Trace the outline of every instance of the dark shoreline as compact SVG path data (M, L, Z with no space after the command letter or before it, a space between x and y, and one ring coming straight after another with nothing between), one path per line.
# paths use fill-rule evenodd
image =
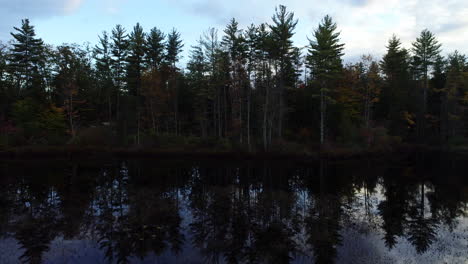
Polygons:
M361 158L372 159L390 158L395 157L401 158L435 153L445 154L468 155L468 151L458 150L453 150L424 145L402 145L391 149L379 150L359 150L359 151L348 149L320 150L304 153L280 152L249 152L245 151L187 150L168 150L142 147L138 148L132 147L125 148L121 147L91 147L63 146L29 146L0 150L0 159L76 159L103 158L147 158L170 159L190 159L237 160L286 160L309 161L316 161L321 159L338 160L361 159Z

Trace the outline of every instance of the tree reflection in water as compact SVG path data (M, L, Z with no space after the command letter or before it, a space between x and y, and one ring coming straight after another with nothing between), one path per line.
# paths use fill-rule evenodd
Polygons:
M411 162L411 166L398 163L384 163L364 161L344 162L339 163L323 161L308 166L265 162L261 163L222 163L216 164L199 161L186 162L141 160L92 162L59 162L52 164L37 162L8 162L1 165L0 191L0 248L5 238L13 238L18 242L19 261L27 263L44 263L53 262L55 248L51 246L52 241L62 238L66 241L87 241L94 244L104 258L95 260L111 263L137 263L159 258L169 261L205 263L290 263L294 262L333 263L344 246L345 230L354 229L359 233L374 233L380 237L389 251L403 241L408 241L419 255L432 250L432 245L439 239L438 232L442 227L454 231L462 223L467 221L466 166L462 161L448 166L439 159L434 166L434 160ZM74 254L79 255L83 248L77 248ZM427 169L427 162L433 164Z

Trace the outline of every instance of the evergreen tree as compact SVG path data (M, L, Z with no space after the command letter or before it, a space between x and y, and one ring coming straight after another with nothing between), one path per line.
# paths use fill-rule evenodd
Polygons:
M468 64L466 56L461 54L457 51L448 55L447 80L443 92L444 106L442 114L444 123L442 138L443 142L446 142L450 138L467 136L468 118Z
M155 27L150 32L147 36L146 42L147 42L146 58L147 62L151 68L156 69L160 67L164 59L165 55L165 49L166 45L165 40L165 34Z
M126 63L128 54L128 36L125 30L121 25L117 25L112 31L111 41L112 39L111 47L112 61L111 68L113 72L114 83L117 88L117 109L119 109L119 97L121 92L125 90Z
M109 36L105 30L100 37L99 35L99 44L95 46L94 51L95 65L96 69L97 77L99 81L99 94L103 96L100 96L99 99L103 101L107 100L107 105L108 117L109 123L112 119L112 115L116 110L114 109L116 100L115 100L117 93L114 86L111 67L112 67L112 63L111 44L109 40Z
M438 55L434 62L432 75L433 77L430 81L430 83L433 88L433 94L432 102L429 106L428 112L433 113L435 119L438 121L435 125L436 133L440 137L441 141L444 141L446 137L447 120L445 115L447 107L446 103L444 90L447 78L446 67L447 69L447 61L443 56Z
M233 63L239 63L236 61L242 59L246 49L245 44L245 40L241 30L239 28L238 22L233 18L232 18L224 31L225 35L223 36L221 44L226 48L229 53L230 58Z
M441 44L439 44L435 37L429 30L425 29L421 33L420 35L413 44L414 60L415 68L417 72L418 77L422 78L423 83L422 100L422 108L420 109L418 121L418 135L424 139L426 126L427 102L429 86L429 82L428 75L430 67L434 64L435 60L440 52Z
M274 56L278 61L278 67L279 67L277 79L278 83L279 104L278 127L278 135L280 139L282 137L283 121L285 109L284 90L286 85L292 86L294 79L294 68L292 67L293 61L293 56L294 52L292 38L294 35L294 30L299 20L294 20L294 12L288 12L285 6L281 5L275 9L276 13L272 18L274 24L270 26L272 39L275 46L274 52L275 50Z
M240 98L236 95L235 97L232 85L228 86L232 69L229 57L229 52L222 51L218 36L218 31L214 28L210 28L204 34L200 41L207 66L207 86L205 96L209 117L210 117L208 133L211 135L220 137L229 130L233 132L232 134L238 134L238 127L234 125L234 120L238 121L239 115L235 114L239 112L232 111L233 105L237 105L235 98ZM225 69L221 68L226 65Z
M261 109L262 119L262 128L263 146L265 150L271 145L272 139L272 134L274 115L275 105L273 101L273 93L271 88L273 87L272 59L274 51L274 46L271 32L268 31L268 26L264 23L257 27L256 45L257 51L256 59L258 60L259 66L255 82L256 88L263 103L259 108Z
M252 91L253 87L252 82L255 78L251 75L255 73L257 66L257 62L256 58L257 50L257 30L256 26L252 24L247 29L244 34L247 64L247 77L248 81L247 104L247 143L250 150L251 147L252 129L252 114L253 110L252 97Z
M138 23L128 35L122 26L118 25L110 33L102 32L91 55L89 46L65 45L58 47L47 45L35 36L34 28L26 18L12 34L13 40L9 46L0 45L0 130L8 123L8 131L12 132L11 126L26 128L34 122L34 129L24 129L28 143L46 139L41 133L40 116L66 116L73 135L80 128L109 121L125 142L133 136L138 143L140 131L160 134L159 132L221 138L252 147L261 142L265 150L271 149L273 142L283 144L282 139L310 142L314 137L313 128L320 127L320 144L335 138L339 144L388 141L390 146L401 137L410 143L415 140L411 137L419 136L418 140L431 139L443 142L468 136L468 78L466 58L457 52L445 59L439 54L441 46L430 31L424 30L413 44L411 57L395 35L389 40L386 53L379 65L368 56L360 63L349 64L343 68L342 58L344 49L336 24L330 16L325 16L313 33L306 57L301 56L302 50L294 45L292 40L298 20L285 6L279 5L275 10L271 24L252 25L245 30L240 29L238 21L231 19L219 40L216 29L210 29L192 51L186 72L178 68L182 50L184 46L179 32L174 29L166 35L155 27L146 34ZM15 111L29 118L9 118L10 114ZM304 62L307 68L300 73ZM387 129L392 137L387 137Z
M142 73L144 69L144 61L146 42L146 36L141 26L138 22L134 28L129 37L129 54L127 60L127 73L128 91L130 95L136 96L140 96L141 83L141 79Z
M307 56L308 65L311 71L311 76L316 82L319 88L320 106L320 143L323 144L326 137L326 117L328 103L333 102L331 95L333 84L340 76L342 69L342 60L344 44L339 43L339 37L340 33L336 32L337 26L330 16L326 15L319 26L314 32L314 39L310 40L310 47L308 57Z
M168 34L167 39L168 39L166 45L166 59L169 65L173 67L175 70L175 64L179 61L180 57L180 54L184 45L181 40L180 33L175 30L177 29L174 29Z
M208 124L209 120L207 103L207 99L210 95L208 89L208 84L207 86L205 75L207 71L207 65L203 51L201 39L199 45L193 46L191 51L189 63L187 64L188 74L187 76L190 87L192 87L194 96L195 118L199 124L200 130L200 135L204 138L208 135Z
M45 93L37 84L41 82L39 69L41 62L44 43L41 39L36 37L34 26L30 25L29 19L23 19L21 27L13 27L18 33L11 33L14 39L13 47L11 51L10 65L12 73L13 73L16 79L16 84L17 94L19 95L23 94L35 97L44 97Z
M403 118L403 113L409 111L408 107L409 101L408 99L410 95L409 90L409 71L408 54L407 50L401 47L401 42L394 34L389 41L387 47L387 52L380 63L381 68L384 75L385 84L382 90L382 94L381 99L378 104L379 117L385 120L391 120L390 127L389 127L391 134L398 135L403 135L407 125Z
M174 29L167 35L166 52L166 61L169 66L170 70L170 83L172 98L174 121L175 134L178 134L179 121L178 120L178 89L176 81L177 70L176 65L180 58L180 54L184 45L183 44L180 35L181 34Z
M231 96L232 115L238 126L237 132L239 135L239 139L240 143L243 143L244 126L244 118L246 110L245 103L246 105L245 99L248 92L247 78L247 73L245 68L246 60L246 49L245 40L241 30L238 27L238 22L234 19L232 19L224 31L225 35L223 37L221 44L225 49L229 58L228 65L229 63L230 83L229 92ZM218 91L216 102L217 105L221 105L222 97Z
M126 71L128 94L128 112L132 113L134 109L136 110L134 115L132 114L127 116L126 120L132 119L134 117L136 122L129 122L136 125L136 132L135 143L140 144L140 132L142 128L141 115L141 108L143 105L143 99L141 91L142 87L142 77L144 70L144 60L146 45L146 35L138 22L134 27L132 32L130 33L129 40L127 63L127 73Z
M0 41L0 111L4 114L0 114L0 120L7 118L3 115L5 115L9 104L13 101L10 97L10 84L9 79L7 76L7 58L9 54L8 54L6 46L1 43Z
M0 82L4 80L6 78L7 66L7 57L8 55L6 46L2 43L0 41ZM0 85L1 89L5 87L1 87Z
M360 65L363 71L360 79L361 81L361 94L363 101L363 119L365 128L370 128L370 124L373 118L374 104L380 100L381 86L381 82L379 74L380 71L378 63L374 61L371 55L364 55L361 60Z

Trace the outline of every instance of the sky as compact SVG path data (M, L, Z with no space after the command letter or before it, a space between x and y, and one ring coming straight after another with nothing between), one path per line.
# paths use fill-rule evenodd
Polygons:
M180 32L184 42L184 49L182 62L186 62L192 45L196 44L201 35L211 27L217 28L221 37L224 28L231 18L236 18L243 29L251 24L270 23L276 7L281 4L286 6L299 20L293 40L296 46L304 47L321 20L327 14L331 15L336 22L341 33L341 39L345 46L345 61L352 61L364 54L370 54L379 59L384 53L388 39L395 33L401 40L404 47L409 48L423 29L431 30L443 45L444 55L455 50L468 54L468 0L335 0L321 1L291 0L287 1L267 0L239 0L231 1L209 0L0 0L0 41L6 42L11 39L10 33L14 26L19 26L22 18L28 18L35 27L37 35L47 43L57 45L65 43L82 43L89 42L94 46L103 30L110 31L117 24L122 24L129 32L138 21L146 31L156 27L167 33L174 27Z

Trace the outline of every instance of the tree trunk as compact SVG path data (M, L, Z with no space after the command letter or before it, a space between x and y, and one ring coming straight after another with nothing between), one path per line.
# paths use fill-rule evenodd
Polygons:
M282 139L282 134L283 120L284 110L283 91L283 83L282 76L279 84L279 111L278 130L278 135L279 139ZM282 75L282 72L280 74Z
M426 120L427 108L427 98L428 82L427 69L425 69L424 75L423 94L423 102L421 120L421 126L420 128L421 136L420 140L425 141Z
M265 150L268 148L267 139L267 117L268 105L269 91L268 93L269 89L270 88L266 87L266 91L265 102L263 109L263 134L264 148Z
M320 107L320 144L323 145L325 137L325 122L326 112L325 114L326 109L325 94L323 87L320 92L320 102L321 106Z
M152 123L153 133L156 134L156 128L155 119L153 107L153 101L152 99L148 100L150 101L150 108Z
M239 127L240 131L240 142L242 145L243 141L243 126L242 111L243 113L242 106L242 93L240 93L239 104L240 104L239 109L239 115L240 129Z
M141 111L137 110L137 133L136 144L139 145L140 145L140 112Z
M250 133L250 115L251 99L251 95L250 78L250 72L249 75L249 83L248 88L247 105L247 140L249 152L251 150Z
M75 131L73 116L73 93L71 85L70 84L69 91L69 96L68 109L68 113L70 129L72 136L73 140L74 139L76 134Z
M111 101L112 99L110 95L108 98L108 106L109 110L108 108L109 114L109 124L111 123L112 119L112 101Z

